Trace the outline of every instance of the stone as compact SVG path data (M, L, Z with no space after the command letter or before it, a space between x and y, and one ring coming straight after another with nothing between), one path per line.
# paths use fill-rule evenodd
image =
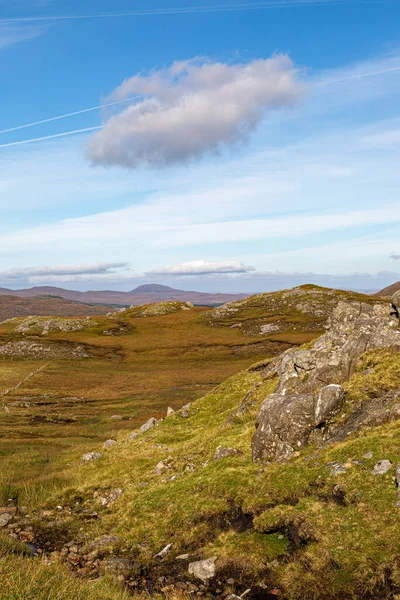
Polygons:
M0 515L0 527L4 527L13 519L13 515L11 513L5 512L1 514Z
M214 556L207 559L194 562L190 563L188 567L188 573L204 582L207 582L211 579L215 577L216 569L216 562L218 557Z
M139 435L139 433L137 432L132 432L129 436L128 438L128 442L132 441L138 437Z
M392 305L396 312L398 317L400 317L400 290L398 290L392 297L391 299Z
M168 407L167 410L167 417L169 417L173 415L174 414L175 414L174 408L173 410L171 407Z
M216 450L213 456L213 460L219 460L235 455L243 454L242 452L234 448L225 448L221 446L219 446Z
M111 420L116 421L120 421L124 418L120 415L112 415L111 418Z
M286 460L310 441L343 441L351 434L356 433L368 426L375 426L400 417L400 406L396 407L391 396L384 397L381 402L365 401L343 424L336 427L331 422L328 427L317 431L317 426L334 417L344 401L343 393L338 385L349 379L356 369L359 357L367 351L384 348L400 351L400 335L399 322L389 303L378 301L372 304L340 301L334 309L329 319L327 330L309 349L289 349L269 364L264 376L279 374L279 381L276 391L263 401L256 420L256 430L252 442L253 460ZM323 384L330 381L329 387Z
M105 449L111 448L113 446L117 443L116 440L112 439L111 439L104 441L102 448Z
M330 473L331 476L334 476L346 473L347 471L346 467L344 464L337 462L333 463L330 463L326 466L328 466L332 467Z
M312 394L306 394L282 396L273 392L263 403L257 416L256 425L256 432L253 437L252 446L253 460L289 459L297 451L307 444L310 435L314 427L314 400Z
M88 463L99 459L102 458L102 454L98 452L89 452L91 453L84 454L81 458L81 464L86 464Z
M158 425L158 423L159 423L157 419L153 417L151 417L147 422L140 427L140 432L142 433L146 432L151 429Z
M91 553L97 550L101 550L114 547L121 543L121 539L119 536L111 535L104 535L89 544L89 549Z
M389 460L379 460L375 465L372 471L370 472L374 475L381 475L385 474L391 469L392 465L391 461Z
M161 559L165 557L171 550L173 546L173 543L170 543L167 545L152 558L157 559Z
M103 568L105 573L113 577L114 580L118 580L119 577L124 577L124 579L138 577L141 573L142 569L142 565L136 561L128 558L114 558L107 560Z
M178 556L177 555L176 560L187 560L189 559L191 555L189 554L183 554Z
M160 461L156 466L153 472L156 475L160 475L164 473L167 469L168 468L164 461Z
M103 507L106 508L113 503L123 494L124 490L124 489L120 488L116 488L108 491L101 494L95 494L99 496L100 502Z
M318 426L327 421L338 414L339 411L343 408L346 392L340 385L334 384L330 384L330 385L322 387L319 392L316 403L315 412L315 425Z
M187 404L181 408L180 413L181 417L184 418L188 418L190 414L189 412L192 405L193 404L189 403Z
M373 453L370 451L366 453L361 457L364 459L371 459L373 457Z

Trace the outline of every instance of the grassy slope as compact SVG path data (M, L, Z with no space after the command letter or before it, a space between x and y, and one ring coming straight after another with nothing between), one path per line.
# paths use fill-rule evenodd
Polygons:
M170 542L174 543L173 553L164 561L166 571L177 570L174 556L186 552L197 558L219 555L220 578L232 576L239 582L236 590L241 591L251 582L262 580L269 586L278 586L288 599L313 598L394 598L393 589L400 591L398 563L398 511L395 507L394 467L386 476L372 476L371 471L377 459L390 459L395 466L400 459L398 445L400 422L367 431L360 437L335 446L329 446L315 454L313 447L287 464L256 465L251 462L250 445L257 405L274 388L275 380L261 381L259 373L249 371L233 377L193 405L192 414L187 420L177 415L168 418L157 428L127 444L123 437L100 461L84 466L78 466L76 457L67 478L71 482L61 495L49 501L49 507L61 501L72 537L81 525L80 512L83 506L98 510L102 518L84 529L91 537L106 533L119 534L124 540L122 551L151 567L153 554ZM400 384L400 356L381 351L366 355L348 386L351 401L358 401L359 397L398 388ZM225 421L256 383L260 384L254 391L257 403L247 415L226 426ZM102 509L96 502L93 492L109 487L123 487L125 491L118 501L107 509ZM241 450L243 454L205 464L220 444ZM329 476L331 460L347 464L348 473L335 477ZM155 464L168 457L170 467L164 475L153 475ZM360 464L353 463L371 450L374 456ZM188 464L196 466L194 473L184 470ZM78 496L84 501L77 509L76 500ZM250 515L250 521L242 521L243 514Z
M325 449L310 461L304 463L304 455L284 465L269 465L262 469L251 462L250 446L257 406L276 384L273 380L262 381L259 372L247 371L233 377L194 404L188 420L176 415L167 419L157 428L127 444L123 426L118 433L119 442L98 462L84 466L78 464L80 448L66 443L65 452L54 461L50 458L49 475L28 484L22 494L24 503L35 506L45 498L50 508L61 502L66 509L64 513L72 536L83 525L74 498L79 495L86 506L98 510L101 518L92 525L85 524L86 531L94 537L102 533L118 533L124 540L123 551L151 566L151 556L167 543L174 542L173 554L164 560L175 568L174 556L188 551L195 557L220 556L220 569L246 584L258 579L282 589L287 598L393 598L393 588L400 591L398 567L398 513L394 506L396 492L393 480L394 468L386 476L374 477L370 472L376 461L385 457L395 464L400 461L398 445L400 425L396 423L367 432L362 437ZM367 395L374 396L400 386L400 357L382 351L367 356L348 385L351 402ZM126 492L108 509L101 509L94 497L95 490L122 486ZM256 383L253 398L256 402L248 414L227 425L226 420ZM242 450L242 454L203 466L220 444ZM335 459L348 465L347 474L331 478L326 464ZM31 575L29 570L24 574L15 562L11 575L20 579L13 587L21 591ZM170 467L165 475L153 475L154 466L166 457ZM93 424L87 423L87 432L93 439L89 450L99 449L98 434L93 434ZM361 459L366 451L373 451L373 458L357 466L351 459ZM252 515L253 527L241 527L242 513ZM192 320L190 329L196 340L204 326L200 320L198 333ZM224 335L240 335L234 330L213 328ZM177 345L164 333L163 339L176 350ZM73 583L62 579L57 590ZM101 344L115 343L116 339L102 338ZM31 598L15 592L10 598ZM185 470L187 465L195 465L195 472ZM3 487L4 501L11 490ZM92 598L108 598L105 592ZM23 361L15 363L23 372ZM52 576L46 567L43 577ZM48 380L36 388L42 391Z

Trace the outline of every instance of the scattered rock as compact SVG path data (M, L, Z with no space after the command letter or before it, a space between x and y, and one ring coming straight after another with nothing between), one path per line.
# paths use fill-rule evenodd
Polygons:
M112 439L110 439L105 442L104 442L102 447L103 449L107 449L113 446L117 443L116 440Z
M173 410L171 407L168 407L167 412L167 417L169 417L173 415L174 414L175 414L174 408Z
M372 471L370 472L374 475L381 475L385 474L391 469L392 465L391 461L389 460L379 460L375 465Z
M108 491L102 494L95 494L99 496L99 497L101 505L106 508L113 503L123 494L124 490L124 489L120 488L116 488Z
M81 464L86 464L88 463L99 459L102 458L102 454L98 452L89 452L91 453L84 454L81 458Z
M127 558L113 558L108 560L104 566L105 573L111 575L114 580L121 581L120 576L124 579L132 578L136 577L140 575L142 570L142 565L134 560Z
M188 569L189 574L190 574L206 583L215 576L216 570L216 566L215 564L218 557L214 556L207 559L194 562L189 564Z
M92 551L101 550L114 547L121 543L121 539L119 536L111 535L104 535L90 543L89 547L89 551L94 552Z
M129 435L128 439L128 443L130 441L132 441L138 437L139 435L139 433L137 432L133 432Z
M12 514L8 512L3 512L5 513L0 514L0 527L5 527L13 518L13 514Z
M181 408L180 413L181 417L184 418L188 418L190 413L189 412L192 405L192 403L189 403L187 404Z
M176 560L187 560L189 559L191 555L189 554L183 554L178 556L177 555Z
M160 461L156 466L153 472L156 475L160 475L164 473L168 468L168 466L163 462L165 461Z
M140 432L143 433L153 428L158 425L159 421L156 418L152 417L147 421L147 422L140 427Z
M362 458L365 459L371 459L373 457L373 453L370 451L366 453L365 453Z
M218 460L226 458L230 456L235 455L243 454L242 452L234 448L225 448L221 446L219 446L216 450L213 457L213 460Z
M173 543L169 543L169 544L165 546L162 550L155 555L154 556L153 558L157 559L161 559L165 557L171 550L173 546Z
M335 463L328 463L328 465L326 466L332 467L330 473L331 476L334 476L346 473L347 471L346 467L344 464L337 462L333 462Z
M116 421L120 421L124 418L120 415L113 415L112 417L111 415L111 420Z

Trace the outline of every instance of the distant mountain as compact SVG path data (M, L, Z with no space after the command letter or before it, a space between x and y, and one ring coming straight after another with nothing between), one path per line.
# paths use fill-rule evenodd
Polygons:
M375 294L374 293L375 296L384 297L390 297L396 292L400 290L400 281L398 282L393 284L383 289Z
M100 306L73 301L58 297L49 295L43 296L35 296L24 298L14 295L6 295L0 288L0 322L13 317L26 317L31 315L40 316L59 316L68 317L91 316L105 314L114 308L105 305Z
M12 290L4 288L0 288L0 296L5 295L11 295L25 298L29 298L39 296L46 296L62 298L67 300L90 304L101 304L126 306L157 302L166 300L189 301L197 305L217 306L230 301L246 298L250 294L232 294L208 293L175 289L171 287L157 284L145 284L127 292L109 290L97 291L90 291L82 292L49 286L39 286L28 289Z

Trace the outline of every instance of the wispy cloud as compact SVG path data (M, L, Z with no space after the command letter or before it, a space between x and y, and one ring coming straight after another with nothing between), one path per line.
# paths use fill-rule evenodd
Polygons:
M182 163L210 152L216 154L224 148L246 141L268 111L295 105L299 102L303 94L304 86L298 78L298 72L287 55L278 55L268 59L255 60L245 64L225 64L197 58L192 60L174 63L171 67L144 75L140 74L125 81L110 97L114 100L122 100L130 96L143 95L144 99L133 104L119 114L111 117L102 130L91 141L88 147L88 156L94 165L117 165L129 168L136 168L141 165L160 166L177 163Z
M24 26L9 24L2 24L0 21L0 49L39 37L43 33L44 29L42 26Z
M393 252L390 254L390 258L397 261L398 260L400 260L400 253Z
M202 260L182 263L183 264L167 267L162 267L149 272L145 275L151 276L170 275L188 276L199 275L222 274L230 274L247 273L255 270L254 267L244 265L244 264L238 261L214 262L209 262Z

